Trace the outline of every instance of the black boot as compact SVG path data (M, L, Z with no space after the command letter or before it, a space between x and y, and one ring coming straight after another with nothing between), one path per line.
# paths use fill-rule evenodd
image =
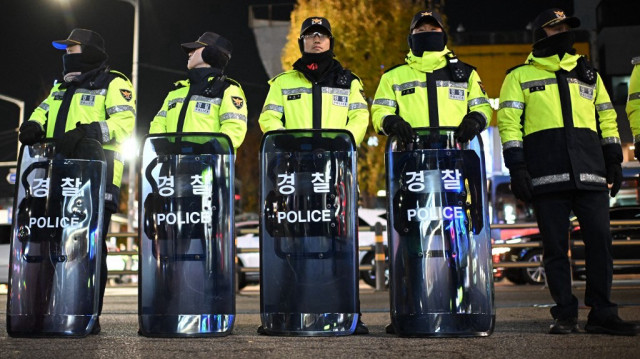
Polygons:
M369 334L369 331L365 324L358 318L358 320L356 328L353 334L356 335L362 335Z
M552 334L570 334L574 332L578 332L578 326L576 317L572 317L565 319L555 319L554 323L550 326L549 333Z
M99 320L99 318L98 318L95 323L90 334L95 335L99 334L101 332L101 328Z
M601 319L589 318L585 328L586 331L590 333L597 333L615 335L633 336L638 335L640 330L638 325L634 323L622 320L618 315L613 314Z

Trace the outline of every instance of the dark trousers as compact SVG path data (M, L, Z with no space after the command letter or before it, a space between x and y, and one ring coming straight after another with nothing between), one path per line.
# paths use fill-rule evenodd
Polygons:
M609 199L607 191L588 191L574 190L534 196L533 203L538 225L542 235L544 266L550 292L556 304L550 311L554 319L565 319L578 316L578 299L572 294L570 264L568 256L569 242L569 217L572 210L580 223L582 238L585 244L586 278L585 304L592 308L589 317L595 316L602 317L617 313L617 306L610 301L613 266L611 251L611 238L609 222Z
M107 266L107 254L108 254L106 242L107 233L109 232L109 228L111 217L113 212L105 208L103 219L103 231L100 245L102 257L100 265L101 266L100 273L100 285L99 308L98 315L101 315L103 306L103 300L107 281L108 277Z

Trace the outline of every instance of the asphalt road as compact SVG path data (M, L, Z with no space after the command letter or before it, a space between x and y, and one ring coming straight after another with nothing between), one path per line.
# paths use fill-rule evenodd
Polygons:
M237 295L237 318L233 334L226 337L198 339L169 339L147 338L137 335L137 289L131 287L107 288L104 311L101 317L102 334L80 339L54 338L29 339L8 337L6 330L6 294L0 297L0 358L200 358L220 357L225 358L320 358L409 357L442 358L636 358L640 358L640 337L619 337L581 333L562 336L546 334L551 321L549 310L552 301L546 288L533 286L515 286L507 283L497 283L495 289L496 323L493 335L481 338L402 338L384 333L384 327L389 321L388 292L377 292L362 283L360 292L363 318L371 331L370 335L326 338L274 337L258 335L255 330L260 323L259 310L259 287L248 287ZM626 319L640 322L640 281L625 281L614 285L612 297L620 306L620 316ZM588 308L581 307L579 323L582 329L586 321ZM584 286L579 284L573 290L582 302Z

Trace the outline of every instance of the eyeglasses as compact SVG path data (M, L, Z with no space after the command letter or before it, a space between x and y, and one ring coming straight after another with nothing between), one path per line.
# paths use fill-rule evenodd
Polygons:
M312 33L307 33L302 35L301 37L305 39L314 39L316 36L321 40L327 39L331 37L330 35L324 33L318 32L314 32Z

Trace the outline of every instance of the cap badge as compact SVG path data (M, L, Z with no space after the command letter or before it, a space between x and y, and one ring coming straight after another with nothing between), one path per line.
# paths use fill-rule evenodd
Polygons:
M322 19L318 18L315 18L311 20L312 24L313 25L317 25L315 24L321 25L322 23Z
M561 11L554 11L555 14L557 18L562 18L560 19L566 18L566 17L563 11L559 10Z
M432 16L432 12L423 12L422 11L421 16Z

